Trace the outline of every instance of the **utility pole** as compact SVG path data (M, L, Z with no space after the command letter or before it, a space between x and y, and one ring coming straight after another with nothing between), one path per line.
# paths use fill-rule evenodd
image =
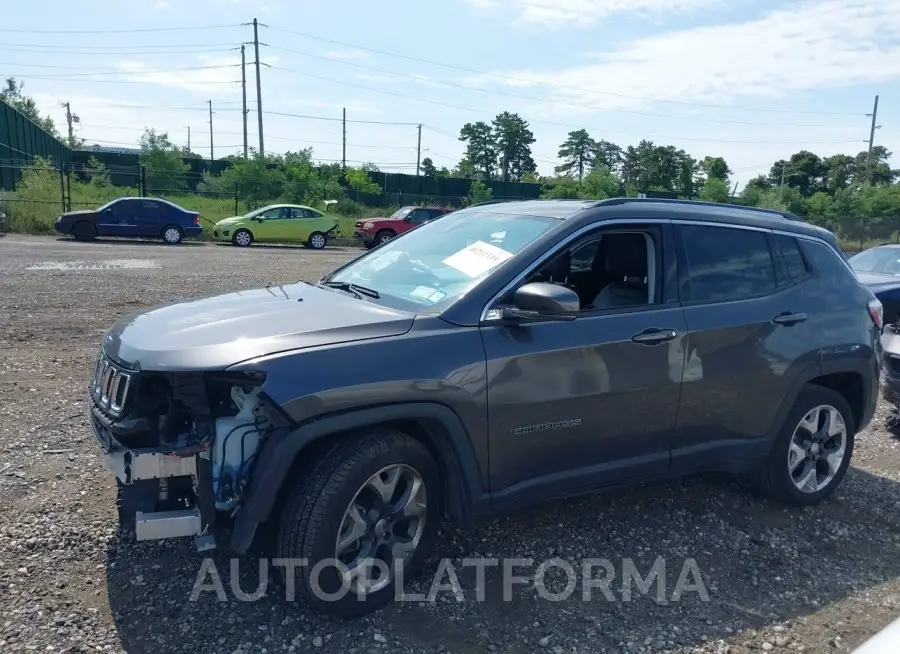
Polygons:
M868 151L866 163L866 170L864 183L868 184L870 180L870 174L872 153L875 130L879 127L876 124L879 96L875 95L873 111L871 115L872 121L871 119L870 137L868 143Z
M417 162L416 173L418 177L420 174L421 144L422 128L421 123L418 126L417 153Z
M212 105L211 100L208 100L209 109L210 141L210 164L212 165L214 161L214 155L213 132L213 116Z
M75 143L74 138L74 132L73 123L80 123L80 119L77 115L71 114L70 102L60 102L60 106L65 107L66 111L66 116L68 131L68 146L73 148Z
M255 58L256 81L257 99L258 125L259 147L259 151L261 155L265 155L264 145L263 122L263 106L261 96L261 86L259 45L258 34L258 22L255 17L252 23L253 27Z
M187 125L187 150L189 154L191 151L191 127Z
M243 142L243 148L245 160L248 158L248 146L247 109L246 80L245 46L242 43L241 48L242 99Z
M346 170L346 109L345 106L342 110L342 168Z

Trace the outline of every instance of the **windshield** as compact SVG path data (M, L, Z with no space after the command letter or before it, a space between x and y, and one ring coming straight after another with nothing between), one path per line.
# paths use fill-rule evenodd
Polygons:
M465 210L449 214L440 220L426 223L389 242L343 268L329 278L328 282L344 282L366 287L379 293L384 304L406 310L419 311L423 309L440 310L459 298L496 268L550 229L562 223L559 219L492 212L486 207L482 210Z
M900 275L900 248L888 247L877 247L859 253L849 258L849 263L853 270L857 272L863 272L878 273Z
M122 198L116 198L106 203L98 208L97 211L103 211L110 207L121 199Z
M404 207L399 209L392 214L391 214L390 218L401 219L406 217L415 207Z

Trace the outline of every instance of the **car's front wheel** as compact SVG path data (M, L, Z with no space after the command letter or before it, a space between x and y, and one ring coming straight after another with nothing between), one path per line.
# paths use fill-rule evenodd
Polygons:
M855 442L855 422L850 406L841 394L831 389L815 385L808 385L801 392L794 406L788 415L766 463L757 476L758 485L765 494L783 503L804 506L819 502L832 493L842 481L850 462Z
M163 228L161 235L164 242L170 245L176 245L182 242L183 238L183 231L177 226L170 225Z
M396 235L390 230L381 230L376 234L375 241L375 245L381 245L393 239Z
M252 234L247 229L239 229L232 235L232 241L234 245L241 247L246 247L252 244L253 240Z
M97 230L91 223L84 221L80 221L73 226L70 233L76 239L74 240L85 242L93 240L97 234Z
M324 612L344 617L364 614L383 606L404 589L396 588L399 570L404 580L415 574L433 550L442 501L439 469L427 448L408 435L393 430L382 430L359 436L349 437L336 443L303 474L299 476L290 492L281 516L276 554L282 559L305 560L305 565L297 565L293 571L298 598L307 605Z

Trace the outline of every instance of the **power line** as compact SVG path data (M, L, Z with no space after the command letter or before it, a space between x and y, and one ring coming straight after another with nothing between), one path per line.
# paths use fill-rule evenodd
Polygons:
M338 141L319 141L293 137L269 136L270 139L293 142L314 144L321 145L333 145L338 146L342 143ZM357 144L350 142L347 147L381 149L415 150L417 146L404 146L381 144ZM81 126L86 128L103 129L121 131L143 132L145 128L118 126L108 126L93 124L81 123ZM225 135L242 136L242 132L237 132L216 130L216 134Z
M749 144L805 145L816 144L839 144L856 143L858 140L832 141L816 141L808 139L803 141L771 141L749 140L730 140L715 138L706 138L644 133L636 133L605 129L595 129L594 132L618 134L633 136L716 143ZM310 78L400 98L470 112L484 114L484 109L476 109L429 99L379 89L304 72L273 65L271 68ZM585 129L583 125L541 120L530 120L529 123L550 125L572 129Z
M69 44L64 45L54 44L41 44L25 43L3 44L3 49L23 47L34 49L63 50L68 51L74 49L81 49L88 48L92 50L106 50L124 47L159 49L168 49L210 47L234 49L233 43L198 43L176 44L127 44L127 46L119 45L93 45L84 46Z
M404 55L338 40L323 37L288 29L270 26L269 29L319 41L415 62L518 82L546 86L563 90L572 90L587 93L652 102L739 111L792 114L799 115L825 115L862 117L862 113L808 111L768 108L756 108L685 101L617 93L556 84L477 69Z
M342 118L298 114L285 112L265 111L264 114L315 120L342 122ZM385 121L350 119L345 119L348 123L371 124L384 125L411 126L416 127L418 123L407 122Z
M157 51L109 50L100 50L80 51L58 50L50 51L27 48L11 47L3 46L4 51L18 52L32 54L40 54L74 56L80 55L93 56L124 55L136 56L187 55L214 53L224 53L234 49L229 47L182 50Z
M767 126L804 127L817 128L826 127L830 128L855 127L851 125L840 125L816 123L779 123L747 121L664 114L634 110L610 108L550 99L477 87L465 84L442 80L433 83L440 85L517 99L521 99L597 111L611 112L650 117L732 124ZM335 58L276 46L268 46L274 49L361 69L402 77L419 81L432 81L419 75L399 72Z
M97 79L89 79L58 76L31 75L25 76L16 74L10 74L10 76L20 80L40 80L83 83L88 84L104 83L111 84L139 84L146 85L151 82L136 80L119 80ZM224 80L222 81L203 81L203 84L239 84L239 80Z
M140 33L187 31L209 30L240 27L236 24L220 24L216 25L188 26L149 28L113 29L91 30L75 29L77 30L39 29L18 29L4 28L0 29L0 33L41 34L98 34L102 35L111 34Z
M121 68L94 68L91 72L73 73L69 73L60 75L64 77L80 77L92 75L104 75L119 74L128 75L144 73L176 73L180 72L232 68L238 67L237 63L232 65L215 65L187 67L124 70ZM78 66L45 65L39 64L11 64L4 62L0 62L0 66L18 65L28 67L63 69L75 69L84 70L84 67ZM19 77L14 74L13 77Z

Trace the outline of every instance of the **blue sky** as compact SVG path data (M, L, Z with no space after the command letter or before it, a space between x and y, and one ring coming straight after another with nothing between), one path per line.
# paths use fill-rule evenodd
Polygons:
M167 131L174 142L185 145L189 126L194 151L209 155L207 100L212 100L215 154L221 156L241 150L240 44L252 40L252 27L240 24L259 18L261 52L265 143L267 151L282 152L312 146L317 158L336 161L341 155L341 109L347 107L347 163L373 161L386 171L415 172L417 124L422 124L422 156L452 168L464 149L456 136L464 122L489 119L504 110L517 112L529 121L537 139L533 150L541 173L550 174L566 132L581 127L601 138L626 146L643 138L683 148L694 156L724 155L740 183L768 169L772 162L803 148L824 155L865 150L873 97L880 94L878 142L899 153L892 163L900 167L900 3L871 0L448 0L378 2L355 0L147 0L143 3L83 0L76 10L70 0L48 0L42 3L7 3L0 26L0 75L15 75L62 130L66 123L59 102L68 100L81 121L77 132L90 143L134 145L145 126ZM255 77L248 66L249 141L257 144Z

